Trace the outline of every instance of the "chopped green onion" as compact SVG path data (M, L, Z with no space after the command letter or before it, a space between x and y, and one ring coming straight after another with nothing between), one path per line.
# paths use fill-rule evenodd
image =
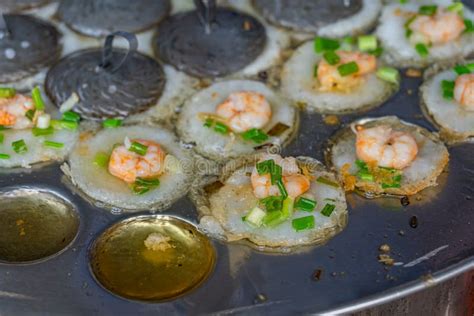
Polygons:
M56 149L60 149L64 147L64 143L51 141L44 141L43 145L46 147Z
M455 83L454 81L442 80L441 85L443 97L444 98L449 100L454 98L454 91Z
M315 227L315 221L313 216L312 215L308 216L294 219L292 221L292 226L297 232L299 231L311 229Z
M10 155L6 154L0 153L0 159L7 160L5 159L10 159Z
M472 72L474 72L474 63L469 63L471 64L467 64L463 65L465 66Z
M301 197L296 200L295 205L294 204L295 209L307 212L312 212L316 206L317 202L307 198Z
M280 165L276 164L274 164L270 174L271 176L271 183L272 185L276 183L278 181L282 179L282 168Z
M286 221L293 213L293 207L294 201L292 198L288 197L283 201L283 203L281 211L276 211L267 213L265 217L263 219L263 225L267 227L274 227Z
M100 167L106 167L108 164L110 157L109 155L103 152L98 152L95 156L94 160L94 164Z
M330 50L337 50L340 46L339 41L328 38L320 37L316 37L314 43L314 48L317 54L318 53L319 53Z
M122 124L122 120L120 119L107 119L102 122L102 126L105 128L116 128L121 126Z
M399 183L391 183L393 184L382 183L382 187L383 189L390 188L400 188L401 186L401 184Z
M350 51L353 49L353 45L355 44L355 38L353 37L348 36L348 37L343 38L342 41L340 48L341 50Z
M457 13L461 13L463 10L464 6L461 2L457 2L448 6L446 9L449 11Z
M407 0L399 0L399 3L401 4L405 4L409 1Z
M281 179L277 181L276 184L280 192L281 196L283 196L285 198L289 197L288 196L288 194L284 185Z
M355 162L356 166L360 169L368 170L367 164L363 161L358 159Z
M51 125L49 128L43 129L35 127L32 130L32 134L37 137L40 136L44 136L51 135L54 133L54 129Z
M274 168L275 163L274 160L270 159L258 163L256 164L256 168L259 175L262 175L271 173L273 168Z
M4 140L4 134L0 134L0 144L3 144Z
M43 111L45 107L44 102L41 95L41 92L38 86L36 86L32 91L32 99L33 99L36 110Z
M472 20L465 19L464 22L465 28L464 33L469 33L474 32L474 24Z
M318 68L318 64L315 64L313 70L313 77L316 78L317 78Z
M214 131L217 132L221 134L227 134L229 131L229 127L224 124L220 122L216 122L214 127Z
M13 88L8 88L2 87L4 88L0 88L0 98L10 98L16 95L16 90Z
M148 179L137 177L139 178L136 178L135 184L143 186L159 186L160 182L159 179Z
M383 66L378 69L376 73L377 77L383 80L391 83L398 84L400 80L400 76L398 70L394 68L385 66Z
M411 29L407 28L405 32L405 36L406 38L410 38L413 33L413 31Z
M279 211L282 209L283 203L283 198L280 196L269 196L259 201L265 206L266 211L269 212Z
M27 152L28 150L27 146L24 140L22 139L17 141L16 141L11 144L14 151L18 154L22 154Z
M372 35L364 35L358 37L358 47L360 51L366 52L376 50L378 45L376 36Z
M81 118L81 117L78 113L71 111L66 111L68 112L64 112L62 118L63 121L75 122L79 122Z
M133 193L137 195L142 195L150 191L151 189L151 187L145 186L141 186L133 184L131 188L132 188Z
M326 51L325 53L324 51L323 57L326 61L327 63L331 65L335 65L339 63L340 59L340 57L333 51Z
M208 128L212 127L214 121L212 121L214 120L210 118L206 118L205 123L204 122L203 126Z
M254 207L244 218L244 221L248 223L252 226L255 227L259 227L263 224L263 220L267 213L258 207Z
M347 76L355 73L358 72L359 68L357 63L353 61L345 64L343 64L337 67L338 71L341 76Z
M437 10L437 5L422 5L424 6L420 6L418 13L422 15L430 15L430 16L435 14Z
M338 188L339 186L339 184L331 180L324 177L318 177L316 181L323 184L334 187Z
M55 129L64 129L75 130L77 129L79 125L77 122L60 120L51 120L50 125Z
M250 140L258 144L265 142L269 138L268 135L261 130L259 129L253 128L241 134L244 140Z
M36 110L31 109L27 111L26 110L25 116L31 121L33 121L36 111Z
M142 144L134 141L133 143L132 141L130 148L128 149L129 151L137 153L137 154L142 156L146 155L148 148L148 146Z
M380 57L382 55L383 51L383 47L377 47L376 49L368 52L370 54L375 56L376 57Z
M424 58L428 56L429 55L429 51L427 46L426 45L422 43L419 43L415 45L415 48L417 52L420 56Z
M374 178L372 174L367 171L364 170L360 170L357 174L357 175L360 179L365 181L369 181L373 182L374 180Z
M463 65L457 65L454 67L454 71L459 75L465 74L469 74L471 71L467 66Z
M327 203L323 208L321 211L321 214L327 217L329 217L331 215L335 208L335 205L333 204Z

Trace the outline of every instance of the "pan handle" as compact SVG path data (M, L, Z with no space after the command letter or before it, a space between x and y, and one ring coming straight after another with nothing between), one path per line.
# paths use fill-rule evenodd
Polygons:
M136 51L138 47L138 41L136 35L128 32L122 31L117 31L110 34L106 37L102 53L102 59L99 65L102 69L106 69L108 71L112 73L116 72L126 61L130 55L132 53ZM117 65L112 65L113 47L113 41L116 36L119 36L127 40L128 44L128 49L125 56L122 59Z
M214 23L217 8L215 0L194 0L194 3L196 7L199 18L201 22L205 28L206 34L210 34L212 29L211 28L213 21Z

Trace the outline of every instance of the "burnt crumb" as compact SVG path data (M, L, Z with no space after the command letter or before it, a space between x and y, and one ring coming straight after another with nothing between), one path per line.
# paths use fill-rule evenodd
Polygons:
M380 251L386 253L390 252L390 246L387 244L382 244L379 248Z
M395 261L390 255L386 254L381 254L378 256L378 260L379 262L385 264L383 265L391 266L393 265Z
M408 196L403 196L400 200L401 205L405 207L409 205L410 203Z
M414 229L418 227L418 219L416 215L415 215L411 217L409 223L410 227L414 228Z
M323 272L323 270L321 269L316 269L313 273L311 277L312 280L315 281L319 281L321 279Z
M268 79L268 72L266 71L262 71L258 72L258 78L263 81L267 81Z
M420 77L421 77L422 73L419 69L410 68L406 70L406 73L405 71L406 76L415 78Z
M261 294L256 295L256 297L254 299L254 304L256 304L264 302L268 299L267 298L264 294L259 293Z
M325 115L323 119L325 124L331 126L338 125L340 124L340 120L339 119L336 115Z

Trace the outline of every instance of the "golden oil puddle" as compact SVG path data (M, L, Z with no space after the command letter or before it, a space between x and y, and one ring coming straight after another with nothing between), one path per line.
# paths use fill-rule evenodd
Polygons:
M71 204L54 194L33 189L21 188L0 193L0 261L11 263L22 263L34 261L54 255L67 247L73 240L78 232L79 224L79 216Z
M192 225L175 217L155 215L148 215L135 217L118 223L106 230L95 242L91 250L90 259L90 266L95 277L104 287L113 293L126 298L145 301L160 301L172 299L182 295L197 287L205 281L213 269L215 260L215 251L209 240Z

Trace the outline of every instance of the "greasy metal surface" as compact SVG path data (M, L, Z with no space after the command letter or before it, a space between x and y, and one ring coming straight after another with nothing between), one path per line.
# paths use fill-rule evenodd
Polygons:
M0 4L0 12L7 13L14 12L18 12L20 11L45 5L52 1L53 0L2 0Z
M341 19L347 18L357 13L362 7L362 0L356 0L349 1L345 0L334 0L330 1L324 0L253 0L254 7L267 19L274 24L302 31L315 32L320 28L328 24L336 22Z
M0 83L16 81L35 74L44 68L51 66L60 56L62 48L60 44L61 33L51 24L32 16L12 14L13 15L5 15L5 21L9 34L5 35L3 30L0 30L0 52L2 52L0 60Z
M93 120L98 120L106 118L122 118L135 113L141 112L156 104L165 86L165 76L161 65L156 60L138 52L130 52L126 61L115 71L111 70L119 64L126 55L127 50L117 49L111 53L110 67L98 67L102 59L102 49L88 49L75 52L63 58L48 71L45 83L46 92L58 107L69 98L75 91L81 100L74 108L82 117Z
M58 9L57 16L67 24L72 29L87 36L98 37L105 36L112 32L116 31L139 32L147 29L160 22L169 12L171 7L170 0L136 0L132 1L126 0L62 0Z
M441 280L451 277L472 267L474 260L474 231L471 224L474 220L474 144L464 144L449 148L451 156L448 172L441 176L440 186L422 191L418 196L410 197L408 206L402 206L399 199L367 200L353 194L348 194L349 222L346 229L324 245L301 254L281 255L259 253L244 245L215 243L218 258L214 272L201 287L187 295L174 301L157 304L148 304L125 300L111 295L95 282L88 269L88 249L95 238L107 227L121 219L132 216L122 214L114 215L92 206L64 186L57 164L21 173L0 174L0 186L19 185L32 185L58 192L74 204L81 214L81 226L78 237L67 251L43 263L25 266L0 265L0 304L3 313L42 312L77 314L93 313L110 314L193 314L226 311L231 314L262 313L275 315L293 312L316 312L328 310L349 312L412 293ZM345 124L361 116L380 116L395 113L402 119L433 130L432 126L421 116L417 90L422 78L408 78L404 77L400 92L382 106L362 115L345 115L340 118ZM319 114L303 114L299 137L284 150L284 154L312 156L322 160L324 143L340 126L327 126ZM392 257L398 262L408 263L442 246L449 245L427 260L410 267L398 266L387 268L377 261L380 244L390 244ZM196 221L196 210L185 197L165 212ZM417 216L417 226L409 224L413 216ZM319 275L319 280L312 275Z
M265 48L266 40L266 31L264 27L258 20L251 16L231 10L221 8L216 10L214 19L208 32L200 20L197 11L191 11L174 15L164 20L159 26L152 43L155 55L162 60L191 75L199 77L218 77L228 75L241 69L256 59Z

